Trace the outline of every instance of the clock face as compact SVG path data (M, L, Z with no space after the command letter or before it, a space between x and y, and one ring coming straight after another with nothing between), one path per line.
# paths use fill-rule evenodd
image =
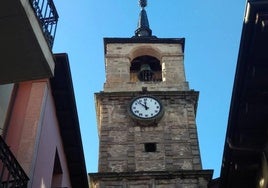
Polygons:
M130 111L132 115L136 118L141 119L154 119L162 115L163 109L163 108L160 101L157 99L153 97L149 96L140 96L142 97L138 97L133 100L130 105Z

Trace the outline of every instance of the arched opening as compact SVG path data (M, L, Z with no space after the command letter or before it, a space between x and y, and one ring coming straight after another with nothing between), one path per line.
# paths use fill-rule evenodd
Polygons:
M162 81L162 68L159 60L156 58L152 56L145 55L143 56L139 56L132 60L130 70L130 78L131 82L136 82L140 81L147 82L153 81L155 81L153 82Z

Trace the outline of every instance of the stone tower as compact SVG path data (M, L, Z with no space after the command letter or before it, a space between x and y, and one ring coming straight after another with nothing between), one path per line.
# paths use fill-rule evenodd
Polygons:
M190 90L185 77L184 64L184 38L158 38L152 35L145 8L148 3L144 0L140 0L141 11L139 17L138 27L133 38L104 38L105 54L106 80L103 91L95 94L95 98L99 139L99 158L98 173L89 173L91 188L205 188L212 177L212 170L202 170L195 117L198 99L198 92Z

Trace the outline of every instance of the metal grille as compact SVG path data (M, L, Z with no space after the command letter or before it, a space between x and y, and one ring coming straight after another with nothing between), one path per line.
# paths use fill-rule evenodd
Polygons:
M12 153L9 149L9 148L4 141L0 135L0 188L25 188L27 187L27 183L29 179L24 171Z
M52 49L56 32L58 19L58 14L55 6L53 2L53 0L30 0L30 2L34 10L37 17L38 18L47 41L51 49Z

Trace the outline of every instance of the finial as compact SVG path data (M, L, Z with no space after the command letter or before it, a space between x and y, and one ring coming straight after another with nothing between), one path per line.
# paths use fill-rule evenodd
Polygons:
M143 8L147 6L147 0L139 0L139 5Z
M139 4L142 9L139 16L138 27L136 31L135 32L135 36L138 37L150 37L152 36L152 32L149 26L149 22L147 16L147 14L144 8L147 6L147 0L139 0Z

